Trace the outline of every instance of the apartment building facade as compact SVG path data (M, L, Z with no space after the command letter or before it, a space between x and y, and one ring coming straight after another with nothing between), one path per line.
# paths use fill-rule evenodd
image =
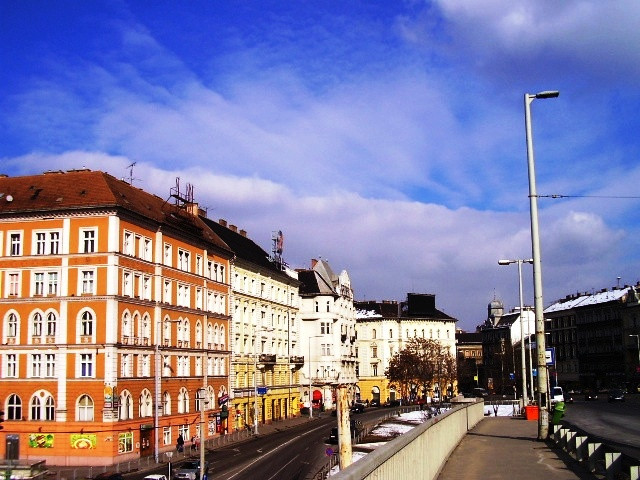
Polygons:
M313 259L310 269L297 269L300 285L301 353L306 356L304 365L301 371L302 377L301 399L305 407L320 410L336 408L338 384L346 386L350 403L357 398L357 371L356 339L354 298L348 273L344 269L339 275L335 274L327 261Z
M207 224L235 253L231 274L231 307L232 317L230 337L231 351L231 408L236 428L253 428L257 425L299 415L300 393L300 371L305 361L300 352L299 285L295 272L289 271L284 265L249 238L245 230L241 230L221 219L217 222L205 220Z
M399 399L400 394L384 375L393 356L404 348L411 338L422 338L436 340L455 358L456 354L455 329L456 319L435 308L435 295L427 294L408 293L406 301L364 301L355 303L357 311L357 353L359 365L358 376L360 400L383 403ZM445 393L447 389L454 389L456 385L445 385L441 386L436 384L430 392L415 392L418 397L433 397L438 395L440 390Z
M172 450L179 435L187 441L195 435L205 439L232 428L220 415L228 399L230 263L232 250L199 219L197 205L176 196L173 204L99 171L79 170L23 177L0 177L0 337L2 342L0 372L0 404L5 412L4 430L0 433L0 454L10 457L45 459L50 465L108 465ZM201 424L201 409L207 410L205 425Z

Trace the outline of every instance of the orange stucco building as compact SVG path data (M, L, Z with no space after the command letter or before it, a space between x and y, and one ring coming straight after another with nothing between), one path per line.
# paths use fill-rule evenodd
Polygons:
M229 431L232 424L219 415L228 399L230 263L233 252L202 220L193 199L174 192L169 201L150 194L100 171L80 170L21 177L0 176L0 406L5 413L0 434L0 455L10 458L45 459L50 465L108 465L174 449L179 434L187 441L194 436L201 438L200 407L205 409L204 439Z

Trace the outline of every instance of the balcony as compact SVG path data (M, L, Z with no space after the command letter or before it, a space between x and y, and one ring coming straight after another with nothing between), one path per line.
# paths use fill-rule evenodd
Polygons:
M274 354L260 354L259 359L259 363L266 364L275 364L276 362L276 355Z
M290 359L290 363L293 364L300 365L304 364L304 356L291 356Z

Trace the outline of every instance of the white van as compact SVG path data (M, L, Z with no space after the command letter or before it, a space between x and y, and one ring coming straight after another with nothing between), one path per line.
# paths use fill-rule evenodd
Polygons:
M550 398L551 396L551 404L554 404L558 402L563 402L565 401L562 387L557 386L552 388Z

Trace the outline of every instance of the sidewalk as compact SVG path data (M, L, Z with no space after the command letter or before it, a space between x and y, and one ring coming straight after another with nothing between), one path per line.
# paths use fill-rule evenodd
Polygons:
M485 417L474 429L468 432L449 458L437 480L488 479L506 479L531 480L548 479L552 480L593 479L597 478L576 461L569 457L550 443L537 440L538 422L510 417Z

